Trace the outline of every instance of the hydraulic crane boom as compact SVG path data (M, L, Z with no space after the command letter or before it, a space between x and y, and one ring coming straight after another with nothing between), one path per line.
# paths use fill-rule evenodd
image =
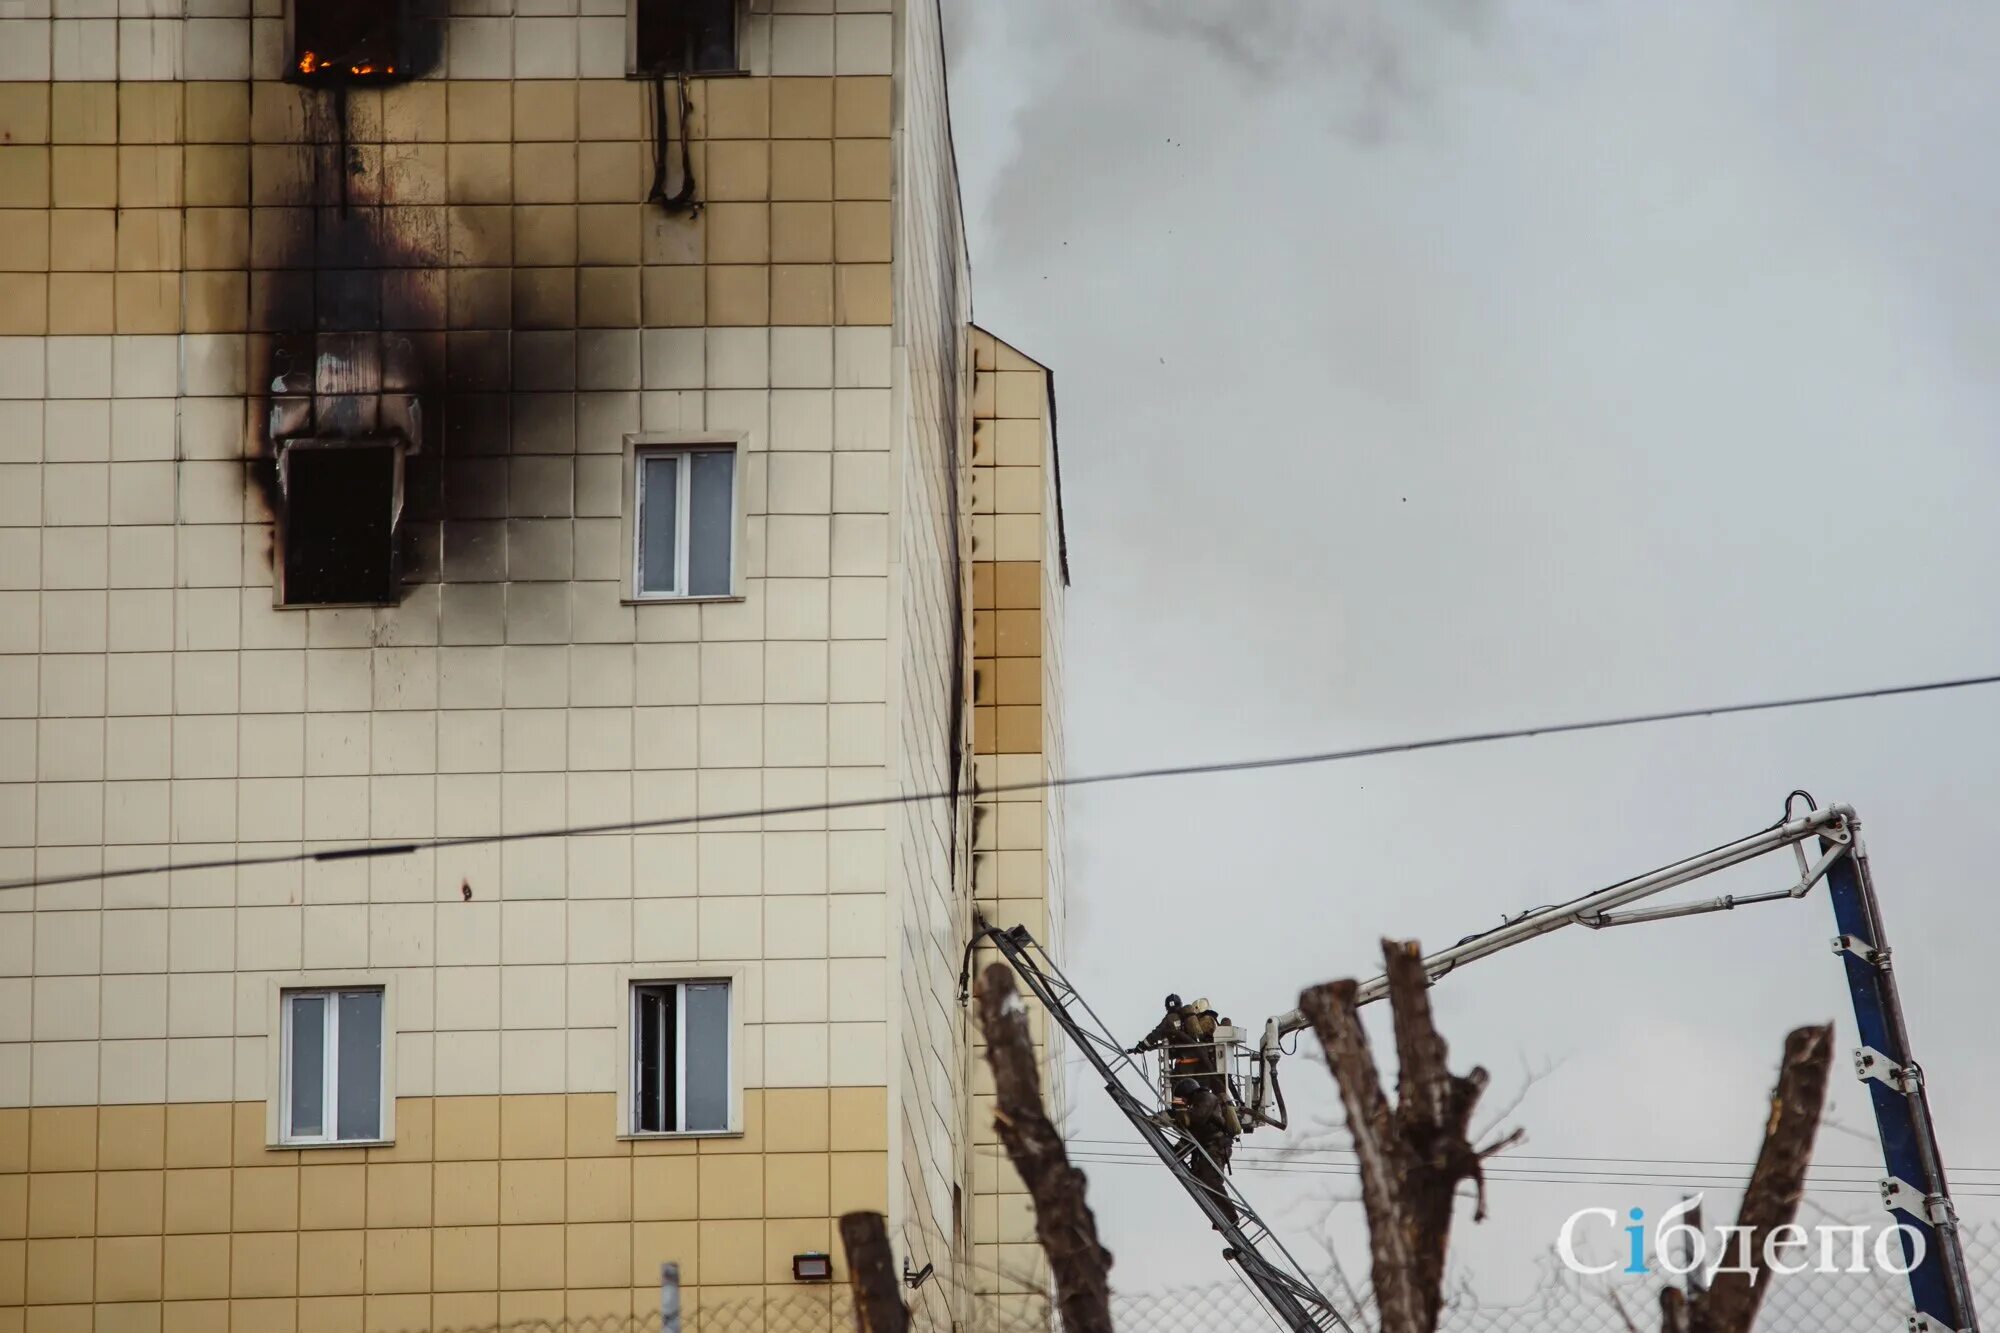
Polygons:
M1857 1073L1869 1088L1888 1172L1880 1187L1885 1206L1923 1239L1922 1254L1905 1252L1915 1311L1910 1321L1911 1333L1978 1333L1958 1224L1942 1163L1922 1072L1912 1053L1858 818L1850 806L1836 805L1792 818L1794 792L1780 822L1762 831L1560 905L1533 910L1425 958L1425 969L1433 984L1462 965L1571 925L1597 929L1725 910L1748 904L1802 897L1825 878L1840 932L1832 944L1845 969L1861 1042L1855 1058ZM1799 878L1786 889L1625 911L1629 904L1788 847L1794 852ZM1296 1009L1268 1020L1255 1062L1257 1087L1249 1109L1253 1123L1283 1125L1282 1099L1272 1108L1281 1038L1309 1025ZM1387 995L1386 977L1359 987L1358 1002L1368 1004Z

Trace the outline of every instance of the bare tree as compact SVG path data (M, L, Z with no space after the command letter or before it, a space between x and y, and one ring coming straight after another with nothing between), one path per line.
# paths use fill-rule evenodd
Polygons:
M1764 1139L1738 1213L1736 1234L1742 1236L1747 1263L1718 1271L1708 1289L1685 1293L1671 1286L1661 1293L1662 1333L1749 1333L1769 1283L1761 1281L1773 1232L1790 1224L1798 1212L1811 1153L1823 1109L1832 1050L1833 1028L1828 1025L1796 1029L1788 1035Z
M1070 1333L1111 1333L1108 1274L1112 1259L1098 1239L1094 1216L1087 1203L1085 1174L1069 1162L1061 1134L1047 1116L1042 1097L1039 1059L1033 1047L1027 1012L1007 964L997 962L985 969L978 992L978 1017L996 1087L996 1128L1013 1164L1027 1186L1035 1208L1037 1236L1054 1276L1063 1327Z
M1319 1037L1340 1091L1359 1167L1371 1246L1371 1279L1382 1333L1434 1333L1439 1316L1449 1230L1458 1184L1470 1179L1479 1191L1476 1219L1484 1217L1483 1159L1517 1140L1515 1134L1478 1149L1468 1137L1473 1111L1489 1080L1483 1068L1461 1077L1448 1071L1446 1043L1436 1030L1428 997L1429 981L1416 943L1383 941L1399 1068L1396 1105L1388 1102L1358 1010L1356 981L1344 980L1309 988L1299 1003Z

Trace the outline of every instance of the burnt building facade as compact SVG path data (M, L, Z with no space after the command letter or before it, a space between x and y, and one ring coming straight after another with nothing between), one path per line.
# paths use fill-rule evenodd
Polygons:
M982 1303L1033 1314L1039 1268L1025 1195L995 1151L957 981L974 911L1061 939L1061 798L1009 787L1060 773L1061 538L1050 379L1042 367L973 326L932 0L521 0L478 3L196 0L132 12L68 0L0 4L0 881L0 1010L0 1329L393 1330L641 1314L657 1306L659 1264L679 1263L688 1306L825 1297L797 1256L834 1254L841 1212L880 1209L913 1267L939 1273L911 1302L940 1328Z

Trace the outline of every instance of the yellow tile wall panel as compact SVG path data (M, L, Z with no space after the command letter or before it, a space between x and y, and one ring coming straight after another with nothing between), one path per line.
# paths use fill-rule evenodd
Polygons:
M387 1329L426 1329L431 1327L431 1299L428 1295L408 1294L381 1294L371 1293L364 1298L364 1318L366 1327L372 1330Z
M191 143L242 143L249 137L250 86L237 82L193 82L186 85L184 104L184 119L187 141Z
M237 1169L233 1174L232 1229L238 1232L296 1230L300 1222L300 1174L298 1168L290 1166Z
M759 1216L762 1210L764 1157L756 1155L732 1156L705 1156L700 1158L699 1185L700 1216L704 1219L746 1218Z
M0 334L12 336L33 336L45 334L48 329L48 275L41 273L0 272Z
M47 147L27 145L0 145L0 208L46 208L50 202L51 150Z
M568 1156L628 1156L631 1150L630 1143L617 1137L616 1095L611 1093L581 1093L567 1095L565 1109L565 1148Z
M29 1177L28 1218L27 1234L31 1237L73 1237L90 1235L95 1231L96 1177L91 1171L63 1173L39 1173Z
M633 1162L623 1157L571 1159L566 1164L565 1217L569 1222L599 1222L628 1221L632 1216Z
M352 1229L364 1227L367 1217L367 1172L365 1166L353 1164L321 1165L308 1161L299 1172L299 1225L305 1229Z
M835 79L816 77L787 77L771 80L769 119L771 137L781 139L823 139L833 137L835 121Z
M58 82L51 88L52 140L58 143L115 143L117 138L116 84L97 82Z
M564 1261L564 1227L557 1225L511 1225L500 1228L500 1284L503 1289L515 1291L560 1288L563 1283Z
M232 1238L230 1296L237 1298L292 1297L297 1294L297 1261L299 1242L298 1234L293 1232L239 1234Z
M430 1289L431 1232L423 1228L371 1229L366 1232L366 1290L369 1295L426 1292Z
M500 1098L488 1096L438 1098L433 1103L433 1136L437 1161L496 1159L500 1154L501 1135Z
M435 1198L433 1220L438 1225L490 1225L499 1222L499 1186L501 1163L494 1161L442 1162L433 1167Z
M50 266L50 212L38 209L0 209L0 270L42 274Z
M229 1291L230 1236L204 1233L200 1235L167 1235L163 1243L163 1297L168 1300L206 1300L227 1298Z
M432 1233L433 1259L433 1286L440 1291L492 1291L497 1289L499 1276L499 1228L490 1227L440 1227Z
M887 1151L888 1123L887 1089L882 1087L838 1087L829 1091L830 1123L830 1146L835 1151Z
M699 1217L698 1161L696 1157L638 1156L632 1162L632 1217L648 1220L690 1220Z
M765 1157L763 1216L780 1218L824 1218L829 1212L829 1157L822 1153L775 1153Z
M716 1221L703 1220L698 1225L698 1259L702 1283L719 1285L752 1284L763 1281L763 1223L754 1220Z
M51 84L9 83L0 86L0 142L15 144L43 143L48 140L50 132L50 100Z
M560 1094L516 1095L501 1099L500 1156L507 1158L559 1158L565 1155L567 1100Z
M499 1220L503 1223L560 1222L564 1217L565 1163L559 1158L544 1159L511 1159L501 1163L499 1203Z
M892 170L891 140L885 139L843 139L834 141L832 157L833 198L840 200L885 200L891 198Z
M227 1166L231 1160L232 1109L230 1103L179 1103L167 1105L165 1115L165 1165L171 1168Z
M766 1149L774 1153L807 1152L824 1152L828 1145L829 1092L824 1088L799 1088L795 1089L766 1089L762 1094L766 1123Z
M29 1177L22 1175L0 1176L0 1239L18 1239L28 1235L28 1205ZM157 1219L153 1229L157 1231Z
M89 1302L92 1297L94 1270L94 1242L88 1239L50 1239L28 1241L26 1301L29 1305Z
M576 1223L566 1227L566 1284L573 1287L623 1287L631 1285L631 1270L628 1223Z
M302 1232L298 1239L298 1288L300 1296L358 1296L364 1292L366 1265L366 1232L357 1230Z
M830 1159L830 1191L829 1214L837 1217L852 1211L888 1212L888 1155L881 1152L844 1152L833 1154Z
M98 1112L96 1107L50 1107L33 1109L29 1125L28 1169L35 1172L89 1171L96 1167Z
M892 132L892 81L889 77L855 76L836 79L834 94L834 133L841 138L887 138Z
M179 1233L226 1232L230 1226L231 1186L230 1171L226 1168L169 1169L165 1174L164 1197L164 1230L169 1234Z
M371 1228L410 1228L429 1226L432 1219L432 1166L427 1163L372 1163L366 1167L367 1183L367 1225Z

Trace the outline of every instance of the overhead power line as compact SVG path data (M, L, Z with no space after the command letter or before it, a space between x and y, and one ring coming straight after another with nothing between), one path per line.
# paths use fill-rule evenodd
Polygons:
M1602 1175L1537 1173L1534 1169L1510 1170L1488 1163L1481 1172L1489 1182L1513 1182L1530 1184L1601 1187L1739 1190L1748 1186L1748 1176L1726 1176L1703 1173L1685 1175L1637 1177L1607 1173ZM1298 1176L1360 1177L1359 1166L1238 1161L1232 1163L1231 1170ZM1156 1167L1159 1159L1149 1152L1127 1154L1079 1152L1070 1155L1071 1162L1088 1165ZM1810 1193L1879 1196L1880 1189L1861 1180L1808 1179L1804 1186ZM1953 1188L1955 1198L2000 1198L2000 1190L1984 1189L1976 1185Z
M1678 1166L1751 1170L1756 1163L1749 1160L1526 1153L1509 1150L1493 1160L1501 1165L1525 1162L1570 1164L1605 1163L1643 1167ZM1355 1155L1351 1149L1300 1145L1258 1145L1239 1143L1234 1152L1239 1158L1245 1154L1337 1164L1353 1163ZM1066 1141L1087 1152L1149 1151L1143 1141L1136 1139L1073 1137ZM1880 1176L1881 1163L1812 1162L1809 1171L1858 1171ZM2000 1167L1967 1165L1954 1162L1947 1167L1952 1176L2000 1173ZM1636 1174L1656 1174L1649 1171Z
M372 858L563 837L646 832L692 825L926 803L969 794L975 797L1094 786L1142 780L1275 770L1505 741L1695 719L1945 691L2000 683L2000 673L1919 683L1743 703L1711 705L1590 720L1466 733L1425 739L1271 757L1162 766L999 784L964 793L945 789L711 813L620 821L519 832L454 836L359 845L308 852L286 852L30 877L0 882L0 890L45 887L152 875Z

